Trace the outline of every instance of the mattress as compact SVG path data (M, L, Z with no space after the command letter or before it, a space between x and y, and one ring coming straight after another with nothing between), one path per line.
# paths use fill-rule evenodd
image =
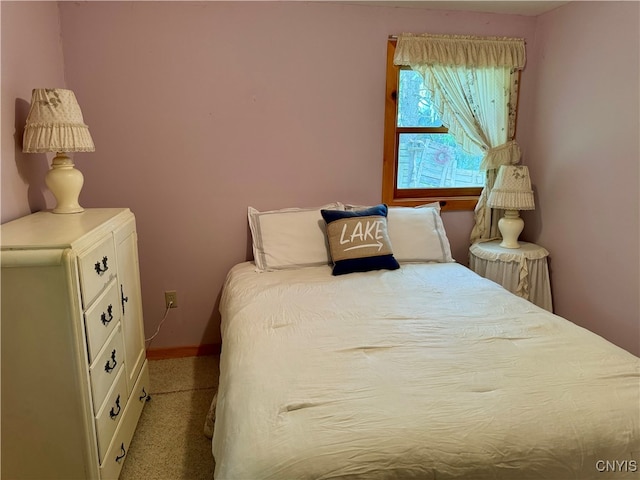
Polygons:
M257 273L252 263L237 264L228 275L221 299L222 345L213 447L216 479L529 479L570 479L637 478L640 460L640 359L600 337L513 294L456 263L404 264L400 270L367 272L333 277L329 266Z

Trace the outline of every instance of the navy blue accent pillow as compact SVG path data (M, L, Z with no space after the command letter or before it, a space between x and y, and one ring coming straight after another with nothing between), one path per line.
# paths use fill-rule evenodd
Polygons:
M388 207L384 203L367 209L353 211L321 210L321 214L327 225L327 235L333 264L333 275L337 275L383 269L394 270L401 267L393 255L387 231L387 219Z

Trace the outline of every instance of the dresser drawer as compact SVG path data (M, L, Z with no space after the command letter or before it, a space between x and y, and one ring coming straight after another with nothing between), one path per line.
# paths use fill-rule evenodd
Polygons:
M121 419L106 456L101 460L100 477L103 480L114 480L118 478L124 461L129 450L138 420L142 412L143 407L148 397L149 385L148 363L145 361L130 398L126 406L123 418Z
M116 377L123 367L125 357L124 352L122 335L120 322L118 323L111 336L90 367L91 387L93 395L93 404L95 413L99 410Z
M90 364L95 359L106 340L120 320L121 314L120 300L118 294L117 282L114 278L106 289L84 314L85 322Z
M102 462L109 446L114 433L121 419L124 415L127 399L126 376L123 369L121 369L104 403L96 416L96 429L98 441L98 446L100 462Z
M94 247L79 256L79 267L83 306L86 310L98 294L104 289L111 279L116 277L117 265L113 237L110 235Z

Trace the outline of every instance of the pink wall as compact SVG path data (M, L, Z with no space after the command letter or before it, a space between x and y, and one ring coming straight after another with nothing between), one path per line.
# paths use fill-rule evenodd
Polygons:
M13 2L1 1L1 7L1 134L1 209L0 224L5 222L54 205L53 195L45 188L42 178L48 169L49 162L44 154L23 154L21 150L24 125L30 105L32 88L65 87L58 4L53 2Z
M373 203L380 202L386 42L388 35L408 31L533 37L536 19L529 17L363 6L293 2L86 2L60 2L66 75L69 87L76 92L96 145L96 152L84 155L76 163L86 176L81 202L85 207L128 206L137 214L146 330L150 336L164 313L164 290L177 290L180 305L169 317L152 348L219 342L218 298L226 273L232 265L247 258L248 235L246 211L249 204L259 209L317 205L330 201ZM472 212L452 212L444 216L456 257L466 263Z
M640 5L636 2L573 2L538 18L536 34L534 94L535 108L531 117L530 140L525 154L537 192L537 210L524 215L526 225L524 235L546 247L551 253L552 286L556 313L599 334L636 354L640 354L639 267L640 263L639 160L639 88Z
M525 237L550 249L555 311L639 355L639 290L638 85L639 5L635 2L573 2L539 18L352 5L259 2L255 3L118 2L60 3L46 2L2 2L2 91L1 222L53 205L42 179L49 165L44 155L23 155L19 148L32 87L66 86L75 90L97 145L97 152L75 156L87 182L80 201L86 206L129 206L138 216L146 333L151 335L163 313L163 290L178 289L180 308L172 311L153 347L219 342L217 302L227 268L248 256L248 236L245 214L248 204L263 209L297 205L314 205L334 200L374 204L380 197L385 44L387 35L407 31L520 36L527 39L528 63L522 79L518 135L537 195L537 210L525 213ZM464 263L472 217L470 211L443 214L456 258Z
M639 290L638 85L639 5L635 2L574 2L537 18L368 6L271 2L86 2L2 2L2 222L53 205L42 179L49 165L44 155L22 155L20 139L32 87L67 86L76 92L97 146L96 153L76 154L76 162L87 178L81 201L86 207L129 206L138 217L146 331L151 335L163 314L163 291L177 289L181 307L172 311L153 347L192 345L219 342L218 297L228 267L248 257L247 205L263 209L338 201L373 203L380 200L385 38L402 31L517 36L527 39L528 63L522 79L518 135L537 195L537 211L525 213L525 237L550 249L554 303L559 314L598 333L633 352L639 354ZM446 212L444 218L456 258L466 264L471 212Z

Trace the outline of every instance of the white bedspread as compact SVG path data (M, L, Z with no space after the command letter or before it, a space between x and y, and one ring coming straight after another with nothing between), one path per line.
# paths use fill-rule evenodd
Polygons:
M223 336L220 379L213 444L217 479L319 479L342 478L383 479L571 479L638 478L640 467L640 360L596 335L515 296L457 264L403 265L400 270L363 273L332 277L329 267L312 267L289 271L256 273L251 263L234 266L226 282L221 305Z

